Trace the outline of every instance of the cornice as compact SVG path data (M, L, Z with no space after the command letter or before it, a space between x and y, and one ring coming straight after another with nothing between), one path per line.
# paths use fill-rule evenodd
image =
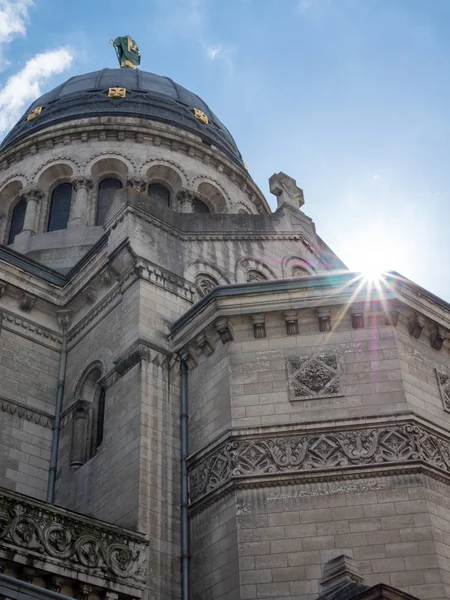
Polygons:
M108 141L113 141L129 143L131 138L135 143L156 146L165 146L172 151L195 157L204 163L212 166L242 190L251 202L257 204L260 214L270 214L271 210L264 196L248 173L219 151L210 150L198 136L173 126L154 121L139 118L123 117L92 117L69 122L52 125L31 135L0 153L0 169L4 171L14 164L19 163L29 154L34 155L49 148L69 146L73 143L87 142L89 139L102 140L105 133ZM136 164L136 174L139 169Z

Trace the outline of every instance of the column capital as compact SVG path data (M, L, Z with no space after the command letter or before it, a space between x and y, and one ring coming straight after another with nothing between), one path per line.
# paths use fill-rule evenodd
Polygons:
M147 185L147 179L137 176L132 176L127 179L127 186L135 189L138 191L145 193Z
M36 187L27 187L22 191L22 195L23 199L27 202L31 201L40 202L44 197L44 195L40 188Z
M180 207L181 212L190 213L194 211L194 203L197 195L194 191L185 189L183 189L178 192L176 197Z
M71 182L75 191L76 191L81 188L84 188L88 190L92 189L93 185L93 184L92 180L87 177L83 176L76 176L71 179Z

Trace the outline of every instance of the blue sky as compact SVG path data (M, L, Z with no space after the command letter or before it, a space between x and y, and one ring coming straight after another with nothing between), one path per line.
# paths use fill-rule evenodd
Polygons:
M396 270L450 302L450 283L447 265L450 258L450 67L450 0L135 0L131 3L108 0L0 0L0 122L1 136L39 91L43 92L75 74L117 65L109 38L129 34L138 42L142 56L141 68L170 77L200 95L233 133L251 174L274 208L274 199L268 192L268 177L281 170L295 178L305 194L304 212L314 219L319 234L352 270L367 266Z

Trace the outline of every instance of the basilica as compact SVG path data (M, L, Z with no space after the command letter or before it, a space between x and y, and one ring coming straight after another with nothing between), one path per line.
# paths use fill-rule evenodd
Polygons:
M274 212L251 177L231 133L201 98L168 78L131 67L127 49L138 57L137 45L119 37L113 43L125 67L77 75L34 101L0 145L0 598L16 600L282 600L446 600L450 595L450 304L394 272L373 280L348 270L317 232L314 222L303 212L304 194L293 178L282 172L267 175L277 206Z

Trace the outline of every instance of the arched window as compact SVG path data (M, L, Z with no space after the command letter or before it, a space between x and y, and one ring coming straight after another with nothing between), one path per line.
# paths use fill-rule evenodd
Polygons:
M165 206L170 206L170 193L168 189L164 186L157 183L153 183L148 186L148 195L152 200L161 204Z
M48 225L48 231L53 231L67 228L67 225L69 218L72 194L72 185L68 183L64 183L57 186L53 191L52 195Z
M98 189L98 195L97 212L96 225L103 225L105 222L106 214L114 196L117 191L122 188L122 183L118 179L112 178L107 178L100 182Z
M257 270L252 269L247 272L247 282L256 282L267 281L267 277L264 274Z
M71 459L71 468L78 468L95 455L103 442L104 432L105 404L105 389L98 383L101 376L101 371L99 367L95 365L84 377L77 389L77 399L73 406L73 425Z
M197 198L194 200L193 207L193 211L196 213L210 213L210 211L207 205L202 201Z
M292 270L292 276L293 278L297 278L307 276L309 275L308 271L304 268L299 266L294 266Z
M14 242L15 236L21 232L23 228L25 216L26 209L27 203L23 198L15 205L12 215L9 234L8 241L8 245L13 244Z

